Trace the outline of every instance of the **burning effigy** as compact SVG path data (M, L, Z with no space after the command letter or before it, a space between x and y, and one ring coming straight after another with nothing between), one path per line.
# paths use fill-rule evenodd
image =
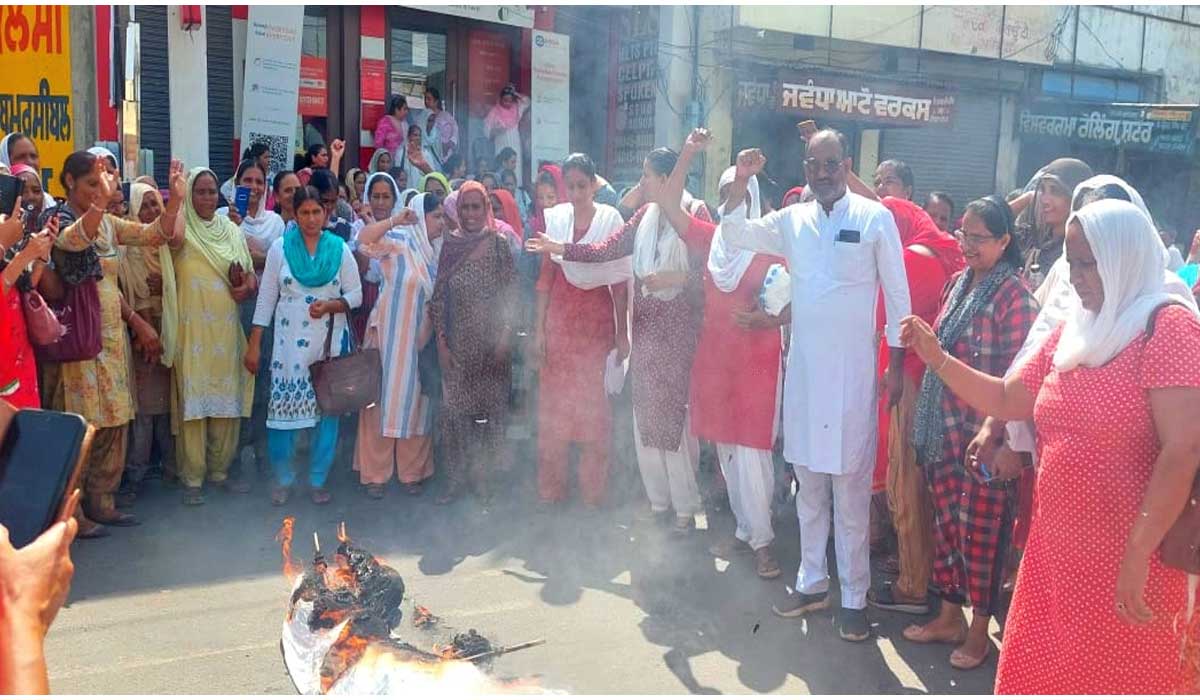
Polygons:
M540 644L542 640L501 648L473 629L455 634L447 641L422 648L397 636L404 615L405 583L397 571L349 540L343 522L338 529L338 544L331 559L327 559L314 532L314 558L302 567L292 557L294 518L286 517L279 533L285 574L293 585L282 630L281 645L286 667L299 692L306 694L374 694L436 692L469 695L545 691L526 680L500 680L487 673L490 661L500 655ZM441 620L424 607L412 603L412 628L431 631L441 627Z

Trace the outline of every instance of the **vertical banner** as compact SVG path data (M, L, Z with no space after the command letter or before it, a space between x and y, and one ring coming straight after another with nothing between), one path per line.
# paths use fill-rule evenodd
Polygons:
M271 169L275 172L290 169L292 162L292 144L295 136L299 95L301 41L303 29L303 6L262 6L250 6L247 21L246 60L243 88L241 136L244 147L261 141L268 145L271 155Z
M42 179L45 187L56 196L64 196L57 179L58 172L66 158L74 149L71 101L71 59L67 28L68 7L59 5L1 5L0 10L0 136L20 131L30 137L38 147Z
M541 30L533 30L532 36L530 101L531 107L530 181L535 181L538 164L545 161L558 162L569 153L570 93L570 65L569 36Z
M328 108L327 60L321 57L302 54L300 66L300 75L298 112L302 116L327 116Z

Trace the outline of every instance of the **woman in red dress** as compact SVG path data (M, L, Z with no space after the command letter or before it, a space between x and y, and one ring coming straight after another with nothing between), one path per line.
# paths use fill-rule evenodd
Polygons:
M955 393L982 413L1007 420L1034 420L1038 436L1039 468L1031 530L1016 584L998 668L995 692L1007 694L1142 694L1200 691L1195 662L1200 621L1189 607L1189 579L1183 571L1166 567L1157 550L1164 536L1182 512L1196 477L1200 435L1194 428L1194 416L1200 413L1200 323L1194 306L1163 291L1163 247L1150 220L1131 203L1107 199L1084 206L1069 220L1065 242L1072 283L1082 302L1021 369L1007 380L985 376L946 354L926 323L913 316L903 322L902 338ZM969 459L967 467L981 473L982 466Z
M621 361L630 353L626 324L627 294L624 282L610 287L601 266L583 265L545 256L538 279L534 347L540 369L538 486L541 503L558 503L567 499L569 447L574 443L580 446L579 479L582 501L590 508L600 507L606 496L611 436L611 413L603 379L608 354L616 348ZM542 212L546 229L540 232L556 242L589 244L602 241L623 227L623 220L614 208L592 202L596 183L595 165L587 155L576 153L564 160L561 171L569 200ZM606 265L611 268L631 268L627 259Z
M26 235L22 218L18 215L0 221L0 276L0 305L2 309L0 332L0 396L17 408L40 408L38 373L34 351L28 335L23 308L23 292L35 289L50 253L55 235L48 229L33 235ZM50 225L57 232L57 221ZM33 264L32 272L26 271Z
M895 581L868 594L868 602L874 607L913 614L928 613L927 593L933 555L932 508L925 479L911 446L911 418L925 366L915 353L907 353L904 364L905 387L899 404L893 407L886 396L879 397L878 406L879 436L872 492L886 494L899 550L891 573L898 575ZM932 325L936 318L947 281L966 265L957 240L952 235L938 229L930 216L913 202L893 197L885 197L880 201L893 214L904 249L904 259L913 313ZM878 377L882 387L890 354L884 338L879 346ZM877 311L877 324L881 337L885 323L884 305L880 302Z

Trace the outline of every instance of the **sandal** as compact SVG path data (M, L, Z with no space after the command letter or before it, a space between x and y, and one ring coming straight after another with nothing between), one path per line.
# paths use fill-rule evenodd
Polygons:
M182 504L190 506L197 506L205 504L205 499L201 487L185 487L182 497Z
M280 486L272 489L271 496L271 503L275 506L281 506L287 503L290 497L291 490L287 487Z
M918 600L906 598L901 598L896 594L896 583L889 583L882 588L869 590L867 596L868 604L878 609L904 613L914 615L925 615L929 613L930 607L927 600Z
M78 539L97 539L106 537L111 534L109 530L103 526L84 517L80 522L78 531L76 537Z
M424 486L422 482L417 482L405 485L405 492L410 496L419 496L423 494Z
M383 484L368 484L366 487L366 494L369 498L377 500L385 497L385 488Z
M960 626L959 633L949 639L936 637L928 631L928 625L911 625L903 630L902 635L906 640L916 643L925 644L938 643L960 645L964 643L967 637L967 627L964 621Z
M986 661L990 654L992 649L992 644L989 642L980 656L976 657L969 656L959 648L954 650L949 657L949 664L956 669L967 671L975 669L979 667Z
M91 520L99 524L114 527L130 527L137 526L141 524L140 520L133 514L122 513L114 509L109 511L89 516Z
M672 533L676 535L685 535L691 532L695 525L695 520L694 516L676 516L675 520L672 526Z
M311 493L311 499L314 504L319 505L328 504L332 499L331 493L326 489L322 487L318 487L313 489Z
M756 560L756 574L761 578L766 580L773 579L781 575L781 569L768 547L763 547L754 551Z
M744 554L752 551L746 544L731 534L722 538L708 548L708 552L715 557L727 560L731 559L734 555L740 553Z

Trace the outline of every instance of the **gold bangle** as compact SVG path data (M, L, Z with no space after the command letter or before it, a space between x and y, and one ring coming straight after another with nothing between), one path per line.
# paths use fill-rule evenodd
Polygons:
M940 374L951 360L951 353L944 351L945 358L941 364L938 368L934 370L934 374L940 375Z

